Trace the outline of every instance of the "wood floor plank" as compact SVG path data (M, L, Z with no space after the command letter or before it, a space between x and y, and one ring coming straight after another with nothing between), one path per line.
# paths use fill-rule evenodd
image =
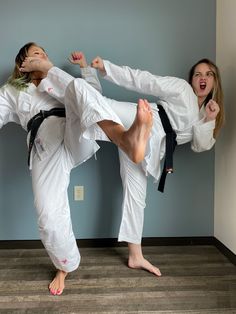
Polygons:
M123 247L111 248L81 248L82 261L79 270L71 273L66 280L66 288L62 296L51 296L48 291L48 284L55 274L49 258L44 249L28 249L0 250L0 313L17 313L21 314L30 313L36 314L49 313L111 313L124 313L131 314L135 313L180 314L221 314L236 313L236 267L213 246L156 246L154 247L144 247L144 254L150 261L160 267L163 275L160 279L145 271L129 269L127 265L127 248Z

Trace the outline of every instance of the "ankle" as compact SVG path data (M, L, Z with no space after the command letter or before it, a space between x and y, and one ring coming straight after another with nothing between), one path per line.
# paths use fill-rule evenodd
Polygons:
M128 243L129 254L129 258L134 259L138 259L143 258L142 249L141 244Z
M62 275L62 276L66 277L68 273L62 270L58 269L57 272L58 275Z

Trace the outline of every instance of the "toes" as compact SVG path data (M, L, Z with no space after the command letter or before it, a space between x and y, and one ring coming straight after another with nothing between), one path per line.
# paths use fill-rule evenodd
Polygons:
M56 295L57 294L57 290L51 289L50 290L50 294L52 295Z
M61 295L63 291L63 289L55 289L51 288L50 290L49 288L50 294L55 296L56 295Z
M139 99L138 102L138 104L143 106L145 104L143 99Z
M149 102L148 103L147 99L139 99L139 104L141 104L144 110L145 109L148 111L150 111L151 108Z
M150 272L154 273L155 275L159 277L160 275L161 277L161 273L159 268L152 266L154 267L150 268Z
M160 277L161 275L161 273L159 269L157 268L154 273L158 276Z

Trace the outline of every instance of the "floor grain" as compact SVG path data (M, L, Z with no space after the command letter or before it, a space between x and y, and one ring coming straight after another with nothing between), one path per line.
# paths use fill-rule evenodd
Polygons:
M143 248L145 257L162 270L162 277L158 278L144 270L132 270L127 267L127 248L123 247L109 248L81 248L82 259L80 268L68 276L64 293L60 296L50 296L47 287L54 274L51 262L44 249L23 249L0 250L0 313L31 313L35 314L52 313L112 313L127 313L132 314L136 313L179 314L221 314L236 313L236 267L214 246L153 246Z

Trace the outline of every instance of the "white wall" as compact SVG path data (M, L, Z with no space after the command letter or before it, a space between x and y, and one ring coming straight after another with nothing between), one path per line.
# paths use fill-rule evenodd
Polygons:
M226 123L223 131L216 145L215 164L215 205L214 228L214 236L235 254L236 252L236 24L235 20L236 4L236 0L217 0L217 25L216 32L217 36L216 40L217 44L216 51L216 62L220 69L222 75L223 87L225 95L226 119Z

